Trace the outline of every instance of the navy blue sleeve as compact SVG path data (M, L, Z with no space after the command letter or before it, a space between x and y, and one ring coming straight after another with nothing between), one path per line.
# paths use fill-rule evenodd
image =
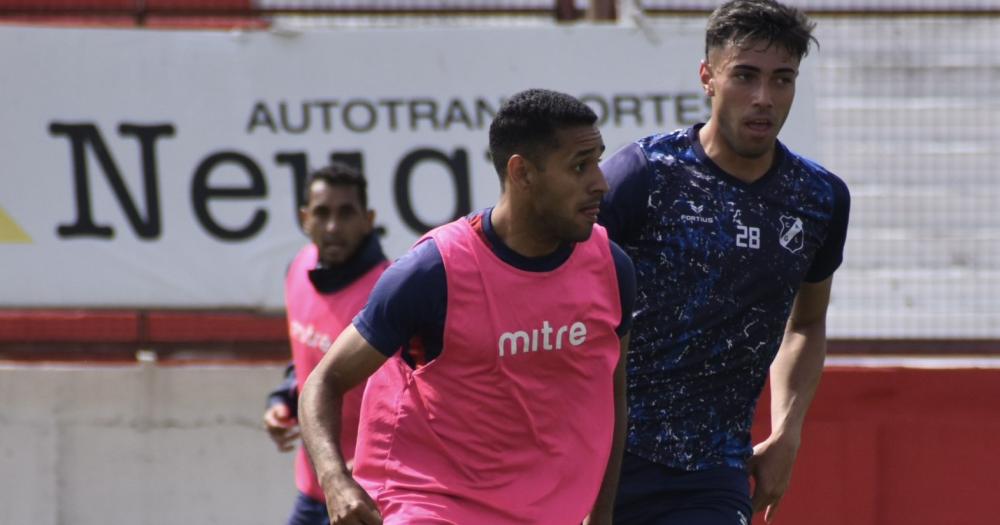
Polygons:
M268 394L267 403L267 407L269 408L277 404L285 404L290 410L292 417L297 417L297 406L298 402L297 385L297 380L294 368L294 364L289 363L285 372L285 378L279 386Z
M636 280L634 267L630 258L614 241L610 241L611 252L615 265L622 312L621 322L616 329L617 336L622 337L630 331L632 324L632 316L634 308L636 289Z
M427 239L398 259L383 273L374 287L365 306L353 320L354 326L367 341L380 352L387 356L393 355L416 335L422 335L439 328L444 323L447 298L447 285L443 261L439 251L432 239Z
M811 267L804 278L806 282L815 283L823 281L832 275L843 261L843 250L846 239L850 208L850 196L848 188L842 180L831 174L830 178L834 197L834 208L830 227L824 243L817 252Z
M648 162L638 143L632 143L625 146L601 163L601 168L610 187L602 202L598 221L607 229L611 239L618 243L625 244L634 239L645 224L647 213L647 205L650 189L650 178Z

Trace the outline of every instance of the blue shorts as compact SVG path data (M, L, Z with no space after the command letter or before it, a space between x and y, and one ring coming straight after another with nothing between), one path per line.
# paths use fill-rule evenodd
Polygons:
M615 525L749 525L752 515L748 473L739 469L723 467L703 471L691 472L667 467L626 452L623 459L619 489L615 504L614 521Z
M299 491L291 514L286 525L329 525L329 518L326 507L324 502L317 501Z

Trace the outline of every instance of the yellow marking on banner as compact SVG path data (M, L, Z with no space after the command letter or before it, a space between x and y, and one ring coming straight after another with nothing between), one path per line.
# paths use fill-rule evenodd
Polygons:
M25 232L1 207L0 209L0 243L33 243L32 239Z

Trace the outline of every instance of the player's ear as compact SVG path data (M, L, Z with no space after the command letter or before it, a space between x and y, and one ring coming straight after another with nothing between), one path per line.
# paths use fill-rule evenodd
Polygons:
M308 211L306 207L300 207L298 210L298 215L299 225L300 229L304 230L304 224L308 215Z
M710 64L708 63L707 59L700 61L699 72L700 80L704 91L707 96L712 97L715 93L714 80Z
M507 163L507 169L506 184L511 187L520 188L524 188L530 185L532 166L529 159L519 154L515 154L510 156Z
M370 209L366 211L366 220L369 233L374 229L374 222L376 217L376 213L374 209Z

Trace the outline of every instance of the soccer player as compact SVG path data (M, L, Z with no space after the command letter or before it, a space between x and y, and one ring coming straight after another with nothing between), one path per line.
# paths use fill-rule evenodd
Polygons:
M367 182L360 172L343 163L334 163L310 174L306 184L305 206L299 210L301 225L311 242L300 250L288 269L285 286L285 299L294 369L283 385L269 396L269 406L264 416L265 427L280 450L291 451L298 436L296 378L306 379L334 340L364 305L375 283L388 264L373 228L375 213L367 207ZM324 495L304 449L300 447L295 463L295 480L299 492L288 525L318 525L328 523ZM345 393L341 419L340 445L347 461L353 460L363 386Z
M624 434L624 363L635 285L632 263L595 223L606 184L598 165L604 146L594 112L572 96L537 88L516 94L502 105L490 127L490 151L503 188L496 207L480 211L431 231L380 278L367 305L335 343L308 380L299 401L303 437L324 488L332 524L416 523L577 525L587 518L590 523L610 523ZM366 389L353 478L346 468L338 440L340 395L372 374Z
M849 194L845 183L819 165L790 151L776 138L793 103L800 60L807 54L814 25L798 10L771 0L740 0L724 3L709 16L706 35L706 56L700 67L700 81L712 105L708 123L638 140L615 153L601 165L611 185L601 210L601 222L635 262L638 286L628 374L629 418L627 445L615 515L616 523L671 525L735 525L749 523L754 512L766 509L765 519L770 522L787 487L800 443L802 424L821 375L826 350L825 321L833 271L841 264L849 210ZM749 438L754 409L770 368L772 425L770 437L752 448ZM748 486L751 476L756 484L751 497Z

